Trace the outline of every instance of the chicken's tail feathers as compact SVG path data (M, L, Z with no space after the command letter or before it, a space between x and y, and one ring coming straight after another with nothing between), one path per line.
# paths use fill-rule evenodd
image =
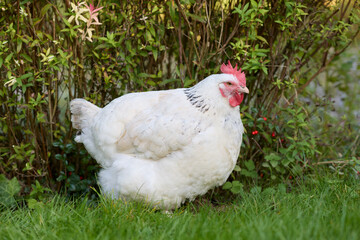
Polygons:
M90 126L95 115L102 109L93 104L83 99L78 98L71 101L70 104L71 118L72 124L75 129L82 130L85 128L90 127Z

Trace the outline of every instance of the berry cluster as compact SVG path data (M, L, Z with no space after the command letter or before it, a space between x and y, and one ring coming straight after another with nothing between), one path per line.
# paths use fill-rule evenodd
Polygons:
M256 130L254 130L253 132L252 130L252 135L256 135L260 133ZM276 133L274 130L271 135L273 138L276 138ZM264 121L267 121L267 118L266 117L262 117ZM286 140L283 139L280 139L282 143Z

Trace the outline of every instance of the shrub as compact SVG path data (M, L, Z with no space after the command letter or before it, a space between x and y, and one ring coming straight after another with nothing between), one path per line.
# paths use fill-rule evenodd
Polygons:
M219 71L220 64L228 59L239 63L247 75L250 94L245 100L245 105L249 105L246 122L248 129L252 128L251 124L263 124L263 128L255 138L264 137L263 153L255 161L256 166L264 166L269 163L268 171L277 171L292 164L291 171L300 164L304 164L317 153L309 150L314 144L314 138L301 123L305 118L300 118L300 108L294 107L277 116L273 109L276 104L289 106L296 98L326 67L331 61L349 46L359 31L356 26L359 22L359 3L344 0L335 5L329 1L298 1L292 0L276 1L225 1L197 2L192 0L160 1L116 1L104 0L89 6L85 2L55 1L20 1L6 0L0 2L1 22L0 35L0 102L0 137L1 143L0 172L9 177L17 177L28 186L38 179L56 189L66 185L71 192L86 189L95 182L84 177L93 176L95 162L86 155L81 147L73 143L74 132L70 126L68 103L72 98L83 97L102 107L116 97L129 92L166 89L191 86L208 75ZM255 156L258 150L251 142L251 136L249 132L244 156ZM284 135L286 148L269 136L271 130ZM269 117L269 126L256 120L262 116ZM290 126L278 132L275 125L286 123ZM288 117L297 117L290 125ZM298 134L305 139L295 138ZM291 163L291 156L297 158Z

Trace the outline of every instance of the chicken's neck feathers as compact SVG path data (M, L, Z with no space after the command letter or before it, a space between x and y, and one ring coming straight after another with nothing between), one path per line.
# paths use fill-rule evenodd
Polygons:
M239 111L239 106L233 107L229 105L229 100L221 95L220 91L216 82L212 81L211 76L210 76L192 87L184 89L184 93L186 96L188 101L199 111L203 113L213 112L219 112L217 113L224 112Z

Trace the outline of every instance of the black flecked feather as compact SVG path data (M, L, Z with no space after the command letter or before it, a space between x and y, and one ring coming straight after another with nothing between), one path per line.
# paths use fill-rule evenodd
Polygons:
M188 101L201 112L203 113L207 112L210 108L210 107L205 101L202 97L202 96L198 94L194 88L187 88L189 89L185 89L184 92L186 96Z

